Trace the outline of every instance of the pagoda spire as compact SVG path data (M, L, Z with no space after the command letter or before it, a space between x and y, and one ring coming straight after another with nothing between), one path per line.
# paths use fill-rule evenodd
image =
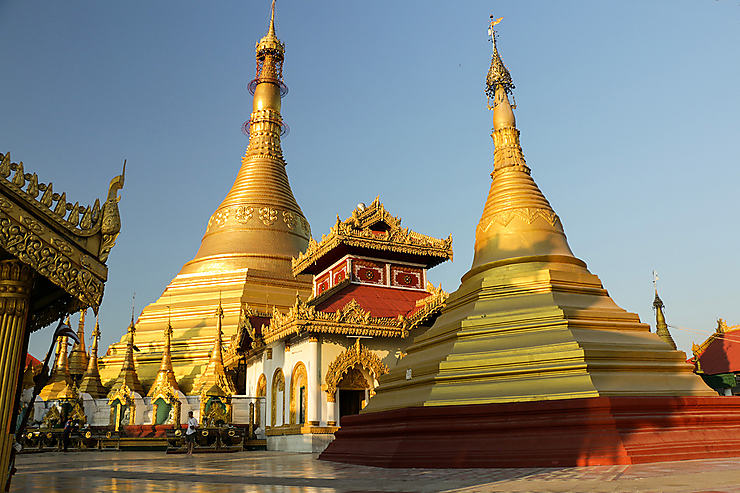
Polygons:
M655 290L655 296L653 304L653 307L655 311L656 321L656 334L664 341L670 345L674 349L678 349L669 331L663 310L664 308L664 304L658 294L657 287Z
M101 398L106 396L106 390L101 381L99 371L97 354L100 334L98 317L96 315L96 321L94 329L92 332L92 345L88 362L87 368L83 376L80 384L79 391L90 394L94 398Z
M49 381L42 389L38 395L45 401L77 398L77 394L74 389L69 370L69 364L67 351L68 343L68 336L58 336L56 355ZM66 321L66 325L70 325L69 316Z
M136 371L133 353L134 353L134 338L136 330L133 314L127 332L127 341L126 350L122 366L119 373L108 394L109 397L115 394L124 384L133 391L142 396L144 395L142 384L140 382Z
M88 357L84 340L85 315L86 310L81 310L77 333L79 343L74 344L69 355L69 359L70 375L75 382L79 383L88 365Z
M475 255L471 272L477 272L492 262L515 257L550 256L554 255L573 257L559 218L532 178L530 169L526 163L520 143L520 134L509 98L515 86L509 71L502 61L496 43L496 33L494 27L502 18L494 21L492 15L488 32L493 46L490 68L487 75L485 92L489 102L488 106L493 112L494 170L491 174L492 182L482 215L476 230Z
M281 136L287 128L281 116L281 98L288 92L282 76L285 46L275 34L275 4L273 0L268 32L256 43L256 78L247 86L253 95L252 114L243 129L249 135L249 143L234 184L210 220L198 252L193 260L185 265L181 273L203 272L209 269L220 271L243 267L286 275L290 272L290 259L306 248L310 234L310 228L291 190L281 147Z
M210 396L230 396L236 394L236 388L225 371L222 354L222 327L223 311L220 300L216 313L218 318L217 327L217 333L214 341L214 345L208 365L204 369L199 379L194 386L194 393Z
M165 342L161 360L160 368L155 378L154 383L150 389L148 396L153 397L162 393L170 394L174 396L178 395L180 391L177 382L171 360L171 338L173 331L170 320L164 331Z

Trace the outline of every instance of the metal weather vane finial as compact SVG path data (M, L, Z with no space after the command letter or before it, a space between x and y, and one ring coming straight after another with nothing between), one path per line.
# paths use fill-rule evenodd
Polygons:
M657 282L659 279L658 273L654 270L652 272L653 279L653 283L655 291L657 292Z
M494 16L491 14L488 29L489 38L492 43L492 55L491 64L486 79L486 85L485 92L489 101L489 109L494 109L490 104L490 100L495 98L496 88L501 86L507 94L511 94L515 87L509 71L503 63L497 49L496 42L496 32L494 27L502 21L503 17L494 20Z

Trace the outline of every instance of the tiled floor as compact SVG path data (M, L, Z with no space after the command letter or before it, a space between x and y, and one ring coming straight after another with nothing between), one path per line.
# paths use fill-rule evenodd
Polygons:
M570 468L488 469L386 469L317 461L315 455L271 452L250 452L185 456L168 456L161 452L80 452L67 454L55 453L21 455L11 492L41 491L53 493L70 492L146 492L229 493L233 492L306 493L457 492L740 492L740 459L722 459L649 464L630 466L602 466Z

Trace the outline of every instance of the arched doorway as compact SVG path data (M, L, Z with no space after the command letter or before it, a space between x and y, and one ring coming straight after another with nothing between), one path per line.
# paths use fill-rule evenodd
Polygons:
M291 375L290 392L290 424L306 424L307 400L307 373L305 365L301 362L297 362L294 368Z
M271 427L280 426L284 423L285 379L283 372L281 368L277 368L273 374L271 394Z
M361 366L358 364L347 370L337 386L338 392L338 399L340 426L342 417L349 415L358 414L365 404L367 397L367 392L371 387L363 373Z
M257 398L256 402L255 419L255 426L264 429L265 424L263 421L263 416L266 416L265 400L266 394L266 378L264 374L261 374L258 380L255 395Z

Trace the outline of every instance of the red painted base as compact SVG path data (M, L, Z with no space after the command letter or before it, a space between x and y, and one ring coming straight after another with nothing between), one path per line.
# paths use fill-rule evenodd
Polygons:
M596 398L511 403L409 408L344 417L335 439L319 457L324 460L384 467L462 468L477 467L544 467L624 464L740 456L740 397L600 397Z

